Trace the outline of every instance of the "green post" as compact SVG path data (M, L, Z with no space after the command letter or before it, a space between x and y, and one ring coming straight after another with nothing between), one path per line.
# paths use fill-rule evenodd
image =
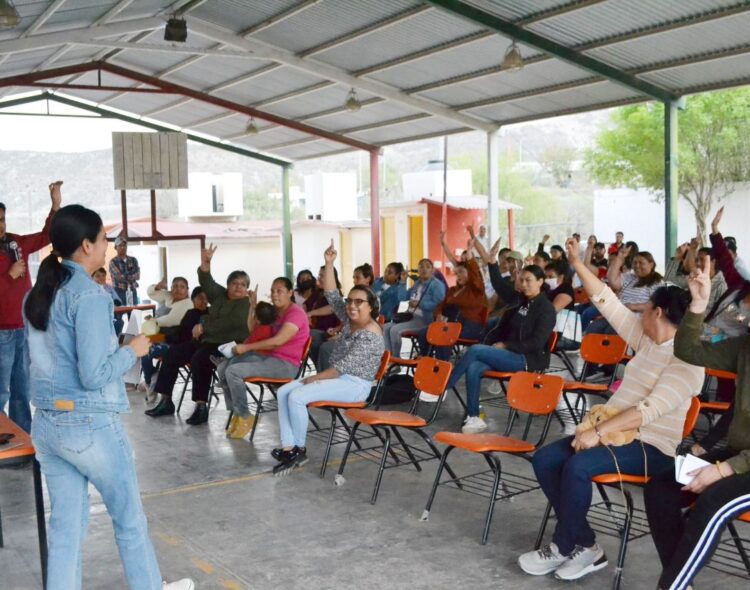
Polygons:
M282 233L282 238L285 276L293 281L293 253L291 227L290 187L290 166L286 165L282 167L282 216L283 220Z
M669 261L675 251L677 243L678 201L679 196L678 175L678 102L665 102L664 107L664 131L665 135L664 156L664 171L665 177L664 181L665 209L665 261Z

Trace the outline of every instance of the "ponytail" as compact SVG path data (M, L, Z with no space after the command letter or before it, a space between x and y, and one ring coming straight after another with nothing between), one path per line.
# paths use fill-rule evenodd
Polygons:
M60 209L54 216L50 225L49 236L54 250L42 262L39 269L36 282L27 296L24 306L25 315L31 325L37 330L46 331L48 325L50 312L57 290L69 280L72 275L72 271L61 263L60 258L70 258L78 249L85 239L95 243L103 226L100 216L95 212L80 205L70 205Z
M36 283L29 293L25 303L24 310L27 318L31 325L38 330L46 331L48 324L50 308L58 288L70 279L71 271L62 265L58 258L58 254L53 251L41 263L38 271Z

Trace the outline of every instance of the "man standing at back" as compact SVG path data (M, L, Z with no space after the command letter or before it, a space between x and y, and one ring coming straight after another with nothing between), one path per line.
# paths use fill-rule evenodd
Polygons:
M9 417L25 431L30 432L31 418L28 390L29 379L26 358L24 352L25 338L22 313L22 303L26 294L31 288L31 281L28 271L28 256L49 244L48 231L52 218L61 205L61 189L62 181L57 181L49 185L51 209L41 232L22 236L14 234L6 233L6 206L0 202L0 411L5 411L6 402L9 406Z
M109 270L113 285L123 305L137 305L139 301L137 293L138 281L140 278L140 270L138 261L135 257L127 255L128 244L127 237L121 235L117 237L114 244L117 254L110 262L109 266Z

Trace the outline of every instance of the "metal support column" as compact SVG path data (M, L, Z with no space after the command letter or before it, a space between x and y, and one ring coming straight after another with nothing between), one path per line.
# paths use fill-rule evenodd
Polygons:
M665 240L665 260L669 260L675 250L677 242L678 200L679 196L678 177L678 109L680 105L676 102L666 102L664 106L664 170Z
M488 202L486 222L485 224L488 232L488 243L493 244L499 236L498 202L499 200L499 131L487 133L487 150L488 184L487 188Z
M283 221L282 228L282 237L284 264L284 275L291 280L294 280L293 267L293 249L291 229L290 183L290 179L289 166L282 166L282 217Z
M375 150L370 151L370 205L371 227L371 239L372 263L373 271L375 276L380 276L380 218L379 195L379 152Z

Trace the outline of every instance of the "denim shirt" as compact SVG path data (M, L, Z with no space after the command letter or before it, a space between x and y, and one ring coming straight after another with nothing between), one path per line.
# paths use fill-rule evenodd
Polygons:
M420 309L424 318L428 318L428 322L432 320L432 313L439 303L444 299L446 292L445 286L435 277L424 283L420 280L416 282L407 292L406 296L399 296L404 300L415 298L418 289L422 284L424 290L419 301L418 309Z
M72 272L70 279L59 288L52 303L47 331L36 330L25 318L27 346L30 363L30 390L32 403L39 409L90 412L124 412L130 410L122 377L138 360L130 347L119 347L112 321L113 311L113 300L88 274L80 265L65 259L62 264Z

